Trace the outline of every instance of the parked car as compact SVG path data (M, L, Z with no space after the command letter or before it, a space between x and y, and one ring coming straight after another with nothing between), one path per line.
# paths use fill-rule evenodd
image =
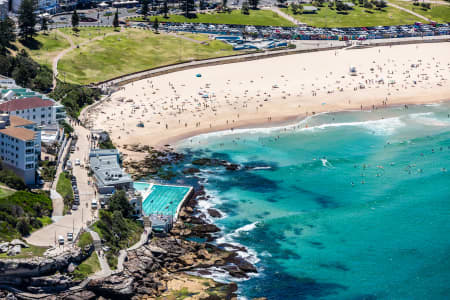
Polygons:
M72 210L75 210L73 211L78 210L78 205L74 204L73 206L72 204Z
M59 245L64 245L64 243L65 241L63 236L59 235L58 237L58 241Z
M67 233L67 241L73 241L73 234L74 233L71 232Z
M78 166L79 166L81 162L79 161L81 160L77 159L75 161L75 165Z

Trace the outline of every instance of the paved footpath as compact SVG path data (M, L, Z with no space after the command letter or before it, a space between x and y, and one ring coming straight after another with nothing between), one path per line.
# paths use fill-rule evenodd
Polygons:
M30 244L38 246L45 246L49 247L56 246L57 251L62 251L70 245L67 241L63 247L56 244L56 238L60 235L66 238L68 232L73 232L75 238L82 227L86 227L88 221L92 221L97 216L97 210L91 210L90 204L94 196L94 189L92 183L92 179L88 175L88 170L83 167L87 164L88 155L90 150L90 143L87 137L90 133L88 130L81 126L74 126L75 132L78 136L77 147L79 148L70 156L70 160L80 159L82 166L74 166L73 173L77 179L78 187L80 194L80 204L79 209L63 216L57 217L55 222L32 233L26 240Z

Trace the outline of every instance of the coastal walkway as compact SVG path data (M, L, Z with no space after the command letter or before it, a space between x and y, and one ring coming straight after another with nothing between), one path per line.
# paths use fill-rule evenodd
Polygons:
M92 230L88 229L88 231L91 235L93 239L94 247L101 267L100 271L89 277L92 279L96 279L105 277L110 276L112 272L104 254L102 249L101 240L97 232L96 232Z

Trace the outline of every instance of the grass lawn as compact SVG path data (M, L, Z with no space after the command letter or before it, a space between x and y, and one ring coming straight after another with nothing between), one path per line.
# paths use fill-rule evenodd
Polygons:
M0 198L3 198L13 194L14 192L15 194L15 191L10 189L2 188L0 186Z
M56 191L63 197L64 201L64 213L70 209L71 208L71 204L74 197L71 181L68 173L64 172L62 172L59 177L56 188Z
M72 28L63 28L57 29L64 33L70 36L75 44L75 45L80 44L87 41L99 36L101 36L108 33L114 32L114 28L110 27L80 27L77 31L73 31Z
M22 248L22 250L20 254L15 256L9 256L5 253L1 253L0 255L0 259L4 259L9 258L9 259L16 258L28 258L38 256L43 256L44 252L49 248L45 247L41 247L30 245L29 244L29 248Z
M436 22L441 23L446 23L450 22L450 3L447 5L435 4L431 4L431 9L425 11L422 7L413 5L412 2L408 2L397 0L391 0L393 3L410 10Z
M394 25L401 25L412 24L420 19L408 13L392 7L387 7L380 11L374 9L370 10L357 6L355 6L353 10L348 11L348 15L338 14L336 10L332 10L327 7L321 7L319 11L315 14L308 14L294 15L290 9L284 8L281 10L291 15L301 22L317 27L365 27L385 25L385 26Z
M191 60L232 55L238 53L232 50L232 46L219 41L211 41L206 45L182 39L172 35L160 34L156 34L148 30L128 29L117 35L108 36L101 40L94 41L70 52L60 60L58 66L60 74L66 73L66 80L71 83L86 84L106 80L118 76L155 67Z
M83 249L87 246L93 244L93 239L90 233L88 232L83 232L79 237L77 244L81 249Z
M95 273L101 269L97 254L94 250L89 258L87 258L84 262L77 266L73 274L75 280L83 280L89 276L90 275Z
M30 43L23 44L19 41L14 44L19 50L24 49L27 51L34 60L51 68L52 64L52 60L56 57L59 52L66 48L70 47L69 42L65 38L58 34L55 35L55 31L51 31L47 34L41 33L34 37L34 42Z
M250 15L245 15L241 13L241 10L234 10L229 13L211 13L199 14L194 18L187 18L182 15L170 15L167 19L162 16L157 17L160 22L189 23L203 23L222 24L245 25L274 26L281 26L285 27L294 26L294 24L280 16L276 13L268 10L250 10ZM140 17L132 20L141 21L144 19ZM152 22L155 17L151 17Z
M43 227L48 225L52 223L53 222L51 218L52 217L46 216L44 217L39 217L36 219L40 220L43 226Z

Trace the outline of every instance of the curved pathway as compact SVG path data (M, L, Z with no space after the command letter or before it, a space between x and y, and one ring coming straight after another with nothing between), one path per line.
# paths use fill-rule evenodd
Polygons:
M424 16L405 8L395 4L391 2L387 2L389 6L391 6L400 10L404 11L408 13L424 20L428 22L432 21Z

